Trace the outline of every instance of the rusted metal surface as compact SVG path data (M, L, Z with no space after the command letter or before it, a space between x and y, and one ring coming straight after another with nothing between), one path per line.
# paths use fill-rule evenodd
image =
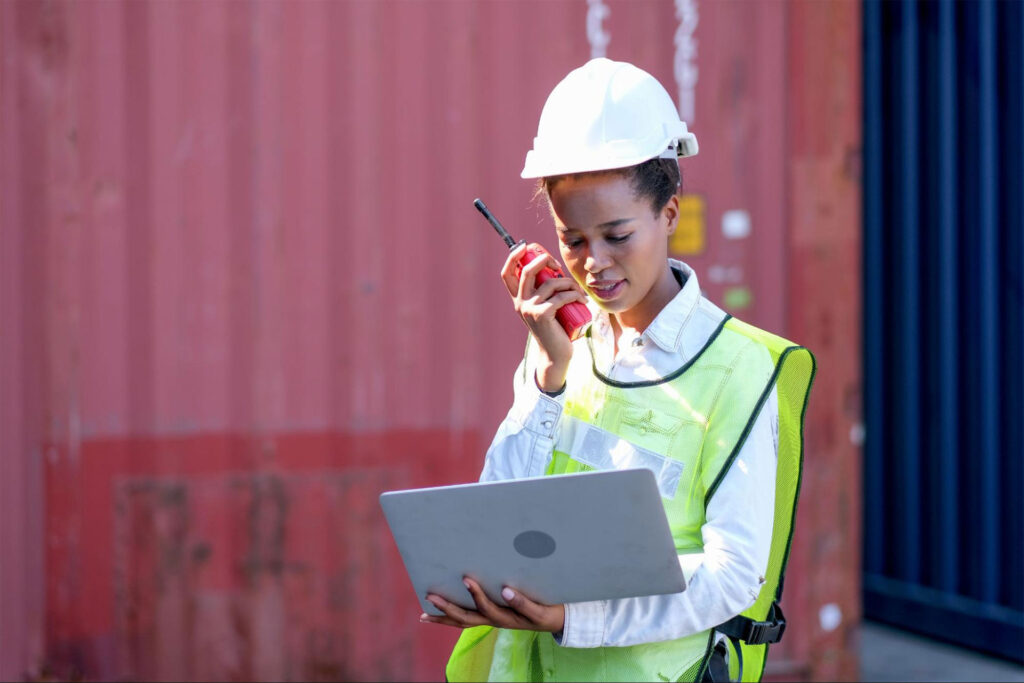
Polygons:
M42 244L39 233L23 226L43 224L45 202L39 200L48 185L33 151L41 148L42 130L39 119L47 111L43 89L25 87L34 79L33 68L46 56L41 49L32 64L22 65L15 49L24 26L10 3L0 4L0 145L0 680L15 680L25 672L37 670L44 659L45 534L41 442L44 420L44 378L39 345L43 323L40 293L43 278L37 270Z
M399 680L414 668L414 621L399 611L378 608L381 588L400 585L402 569L383 543L351 543L355 540L389 533L377 511L376 490L403 484L388 470L347 468L340 471L299 474L240 474L170 479L131 478L121 482L115 489L114 597L119 645L126 658L113 672L113 678L196 680Z
M511 399L511 376L525 339L497 276L505 250L469 204L480 195L517 236L554 245L548 217L518 173L545 96L565 72L585 61L603 30L608 57L635 61L674 89L680 21L672 2L334 2L328 3L2 2L2 319L2 578L0 679L51 672L63 677L174 679L437 679L455 634L416 623L418 607L375 500L386 489L474 480L486 445ZM769 676L852 676L850 640L857 618L858 453L845 436L857 408L858 11L854 4L679 3L700 12L681 33L696 40L697 83L689 94L702 153L684 165L685 188L706 200L706 247L687 255L712 298L734 301L733 313L809 345L822 365L809 414L807 475L784 603L793 626L769 660ZM727 211L746 212L751 232L722 233ZM834 603L842 610L840 628L820 630L819 610Z
M857 680L857 646L860 617L861 449L863 430L861 410L861 194L860 190L861 114L860 8L856 4L799 2L789 5L787 60L787 175L788 220L786 260L787 331L816 353L819 368L806 419L804 480L792 561L800 571L786 580L786 601L795 600L800 618L792 659L807 663L811 680Z

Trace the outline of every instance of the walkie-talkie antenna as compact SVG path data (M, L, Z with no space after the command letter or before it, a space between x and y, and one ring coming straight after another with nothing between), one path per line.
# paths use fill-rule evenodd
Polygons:
M488 209L481 199L477 198L473 203L476 208L488 221L510 249L516 248L517 243L514 239L504 228L501 224Z

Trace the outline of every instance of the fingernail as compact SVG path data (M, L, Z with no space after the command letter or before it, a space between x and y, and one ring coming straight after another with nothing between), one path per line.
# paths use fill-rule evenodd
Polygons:
M420 615L419 620L421 622L426 622L428 619L428 614L424 613Z
M515 592L511 588L505 587L502 591L502 596L506 601L511 600L515 598Z
M466 587L467 589L471 589L471 585L468 579L463 579L463 583Z

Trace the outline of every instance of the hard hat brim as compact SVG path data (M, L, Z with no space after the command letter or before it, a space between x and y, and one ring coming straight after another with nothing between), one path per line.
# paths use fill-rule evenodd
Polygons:
M656 157L669 158L683 158L695 156L699 150L696 136L686 131L682 136L662 140L651 145L645 145L646 149L638 150L635 142L631 141L617 149L615 143L607 143L597 150L559 150L538 148L535 140L535 148L527 153L521 177L525 179L534 179L580 173L606 171L632 167ZM685 132L685 123L680 122Z

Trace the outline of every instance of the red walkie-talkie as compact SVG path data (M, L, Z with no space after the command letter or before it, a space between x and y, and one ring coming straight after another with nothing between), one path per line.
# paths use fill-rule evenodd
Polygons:
M580 335L584 327L591 321L592 317L587 306L577 301L573 301L560 307L556 313L556 319L568 335L571 341L575 341ZM501 237L510 250L514 249L522 242L516 242L489 210L478 197L472 204L479 210ZM546 266L535 278L536 285L539 286L549 279L559 277L565 277L561 273ZM521 275L522 266L543 255L542 251L528 248L517 268L517 277Z

